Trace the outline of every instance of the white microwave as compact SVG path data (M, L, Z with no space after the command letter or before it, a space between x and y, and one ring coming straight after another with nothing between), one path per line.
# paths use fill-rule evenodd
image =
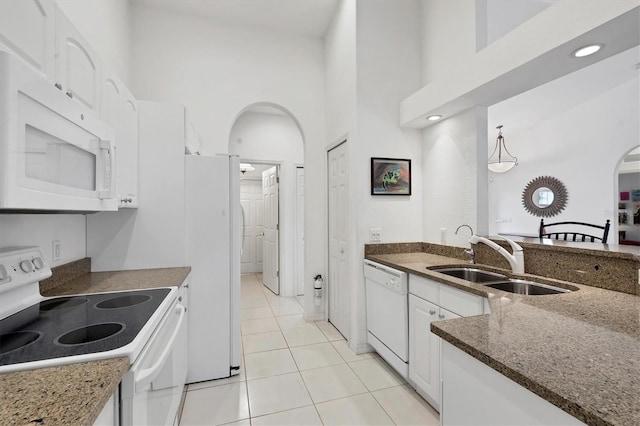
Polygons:
M0 212L36 212L40 211L73 212L85 212L117 210L115 147L112 130L93 113L65 95L41 75L10 53L0 51Z

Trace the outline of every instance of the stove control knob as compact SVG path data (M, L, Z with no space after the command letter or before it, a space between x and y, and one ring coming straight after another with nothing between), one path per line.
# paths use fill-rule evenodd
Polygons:
M20 263L20 267L23 272L28 273L33 272L34 270L34 265L31 260L25 260L21 262Z
M33 264L36 270L42 269L45 265L45 264L42 258L41 257L37 257L33 259Z

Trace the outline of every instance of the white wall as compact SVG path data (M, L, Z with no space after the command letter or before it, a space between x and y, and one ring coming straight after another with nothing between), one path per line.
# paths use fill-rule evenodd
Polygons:
M519 165L504 174L492 174L489 189L489 233L509 232L535 234L539 225L539 218L531 215L522 206L522 190L533 178L545 175L556 177L565 184L569 194L566 209L550 221L579 221L602 224L609 218L612 224L609 243L617 243L617 169L619 161L640 141L640 90L638 71L632 67L640 58L640 50L636 48L537 88L489 108L489 150L493 150L496 134L495 125L505 124L503 131L509 151L519 159ZM607 75L607 86L602 80L603 75Z
M355 137L356 89L356 0L341 0L337 8L325 39L325 55L326 91L325 97L326 109L326 128L327 136L325 145L337 142L347 135Z
M456 64L467 63L476 53L476 11L475 0L421 0L422 8L421 14L422 24L422 84L426 85L447 75Z
M241 159L258 160L263 162L276 163L280 165L280 264L281 271L280 278L280 294L286 296L295 296L296 283L294 281L295 266L293 261L295 248L295 212L296 190L295 167L304 163L304 146L301 134L296 125L290 117L285 115L245 112L237 120L232 128L229 140L229 153L238 154Z
M364 254L364 244L369 242L369 231L371 227L382 228L382 242L418 241L422 232L422 204L421 139L419 131L412 129L400 129L399 124L398 103L421 86L420 2L416 0L407 0L400 2L391 2L384 0L359 0L356 9L357 35L356 56L357 60L356 125L357 133L352 142L350 156L351 169L352 229L355 243L353 249L351 307L352 328L349 342L354 347L366 342L365 300L362 261ZM412 159L412 196L370 196L370 157L384 157Z
M476 42L477 50L480 50L495 41L535 15L539 13L551 4L555 0L476 0Z
M236 119L247 106L259 103L277 104L292 114L302 131L304 143L304 158L307 194L325 194L324 129L324 62L322 39L290 36L247 28L238 28L206 18L169 13L149 7L142 8L134 5L134 54L133 67L134 93L141 99L157 99L186 104L190 109L191 117L203 141L203 154L226 153L232 127ZM326 216L323 196L305 198L305 268L309 289L315 274L325 274Z
M353 157L353 148L356 138L356 0L340 0L325 39L325 65L326 85L325 96L326 118L326 138L320 160L323 169L327 169L327 151L334 145L346 139L349 158ZM320 208L326 218L327 206L327 178L325 173L322 195L316 197L323 199ZM313 292L305 292L305 307L313 306ZM324 235L323 259L326 259L327 245L327 229ZM323 307L319 307L314 310L322 318L326 318ZM355 217L353 210L354 206L350 206L351 211L345 214L351 218ZM348 254L354 260L355 247L352 247ZM326 266L324 276L326 282L328 277L328 266ZM312 192L305 188L305 196L307 199ZM355 245L355 237L349 240ZM353 176L351 176L350 187L352 188Z
M21 214L0 214L0 247L16 246L39 246L47 262L52 266L56 266L86 257L86 221L84 215L35 214L31 215ZM52 244L53 240L59 240L61 245L61 257L59 261L52 262Z
M96 51L100 57L120 78L127 86L131 89L132 32L131 23L132 25L131 6L129 0L54 0Z
M186 252L185 222L187 213L185 207L185 162L184 158L185 110L183 106L169 103L138 102L139 118L139 209L125 209L115 212L103 212L87 217L87 251L92 260L92 271L104 271L185 266Z
M487 109L482 107L477 107L466 111L427 128L423 132L423 150L422 159L424 192L423 211L423 241L441 244L441 228L446 229L446 244L462 247L468 247L469 230L464 229L457 236L453 233L462 224L470 225L476 234L487 235L487 187L488 171L486 165L487 152L486 137Z

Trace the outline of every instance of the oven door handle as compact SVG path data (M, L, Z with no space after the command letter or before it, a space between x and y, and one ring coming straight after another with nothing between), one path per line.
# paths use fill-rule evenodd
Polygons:
M169 341L166 345L163 351L153 365L140 371L135 380L135 386L136 392L140 391L150 383L157 375L163 367L173 348L176 339L186 315L186 308L182 305L177 305L176 310L180 311L178 321Z

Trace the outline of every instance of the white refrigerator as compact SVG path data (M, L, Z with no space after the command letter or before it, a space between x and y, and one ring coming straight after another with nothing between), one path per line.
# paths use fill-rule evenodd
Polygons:
M207 156L185 155L186 263L192 267L189 294L189 362L187 383L192 383L231 376L239 373L240 361L240 268L241 246L241 216L239 178L239 162L237 157L226 155Z

